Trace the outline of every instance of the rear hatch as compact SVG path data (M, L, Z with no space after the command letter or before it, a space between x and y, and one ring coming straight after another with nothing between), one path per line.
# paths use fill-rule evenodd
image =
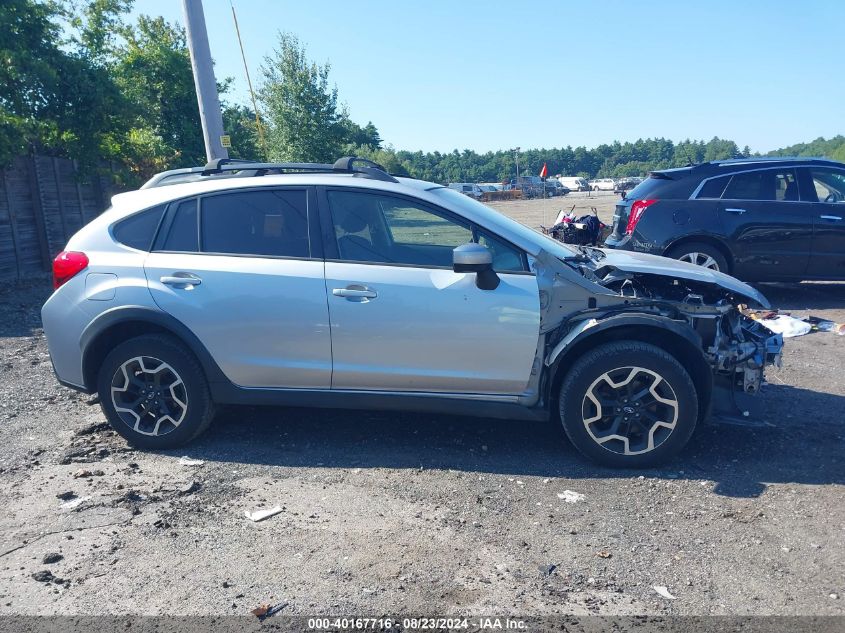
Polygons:
M627 193L619 201L616 206L612 224L611 238L614 242L620 240L625 236L631 207L637 200L660 200L686 198L690 195L693 185L693 179L688 178L693 170L692 166L682 168L651 172L645 180Z

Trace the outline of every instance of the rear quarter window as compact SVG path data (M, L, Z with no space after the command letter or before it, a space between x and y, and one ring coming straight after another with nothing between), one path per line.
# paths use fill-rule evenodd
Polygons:
M724 177L713 178L704 182L696 197L698 199L720 199L731 178L730 176L722 176Z
M157 230L164 212L166 205L161 205L133 215L116 223L113 228L114 239L120 243L139 250L150 251Z

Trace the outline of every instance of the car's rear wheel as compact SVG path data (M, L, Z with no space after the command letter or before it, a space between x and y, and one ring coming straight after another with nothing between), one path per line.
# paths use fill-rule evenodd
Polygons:
M673 456L686 445L695 428L699 413L697 392L694 383L680 362L666 351L654 345L636 341L620 341L600 345L577 360L567 372L561 383L558 394L559 410L563 427L568 437L580 452L601 464L613 467L645 467L661 462Z
M711 245L704 243L692 242L672 248L667 254L669 257L701 266L708 269L723 272L728 272L728 263L725 257L718 249Z
M214 417L214 406L203 370L194 356L185 346L173 337L155 334L139 336L119 344L104 359L98 375L98 390L102 408L111 426L132 444L140 448L161 449L176 447L189 442L207 429Z

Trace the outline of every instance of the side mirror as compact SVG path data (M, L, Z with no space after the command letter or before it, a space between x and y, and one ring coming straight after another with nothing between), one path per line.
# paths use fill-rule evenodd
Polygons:
M488 248L480 244L474 243L469 243L456 247L453 251L453 271L457 273L463 273L476 272L476 284L479 289L486 290L495 290L501 281L492 266L492 254Z

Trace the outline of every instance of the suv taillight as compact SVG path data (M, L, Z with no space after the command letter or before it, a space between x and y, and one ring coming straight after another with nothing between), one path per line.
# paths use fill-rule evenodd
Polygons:
M53 281L54 289L58 289L62 285L87 267L89 263L88 257L83 252L67 252L63 251L57 255L53 262Z
M657 199L648 199L644 200L638 200L633 202L629 214L625 234L632 234L637 224L640 220L646 209L658 201Z

